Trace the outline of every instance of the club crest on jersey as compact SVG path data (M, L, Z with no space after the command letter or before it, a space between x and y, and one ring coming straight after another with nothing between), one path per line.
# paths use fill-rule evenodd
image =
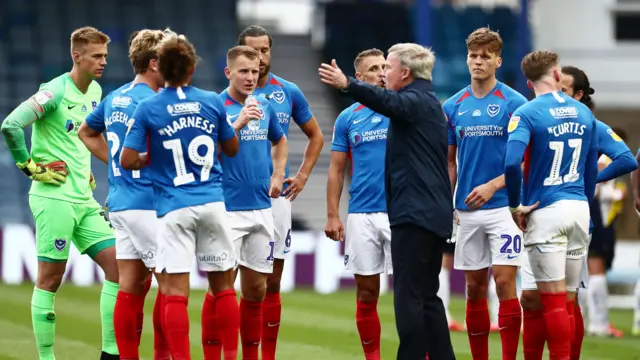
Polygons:
M354 147L358 145L362 139L362 136L357 132L352 132L354 133L350 133L350 139Z
M520 120L520 117L518 116L512 116L510 120L508 126L508 133L510 133L514 131L517 127Z
M285 98L285 94L283 90L276 90L278 91L273 91L270 96L273 100L275 100L278 104L282 104L284 102Z
M500 105L496 104L489 104L487 108L487 112L490 117L495 117L500 111Z
M63 251L66 246L67 242L65 239L56 239L54 242L54 244L55 248L59 251Z
M93 100L95 101L92 101L92 110L96 108L98 104L97 101Z

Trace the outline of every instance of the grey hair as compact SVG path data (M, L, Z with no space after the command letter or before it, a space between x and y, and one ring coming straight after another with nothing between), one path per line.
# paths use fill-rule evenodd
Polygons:
M410 69L414 78L419 78L427 80L432 80L432 72L436 61L435 54L430 48L414 43L400 43L394 45L388 50L388 54L394 54L394 56L398 58L402 66Z

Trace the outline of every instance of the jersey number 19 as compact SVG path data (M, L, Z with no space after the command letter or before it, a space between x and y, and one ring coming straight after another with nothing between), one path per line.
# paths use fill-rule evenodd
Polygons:
M189 160L194 164L202 167L200 173L200 182L204 182L209 179L210 171L214 164L215 145L213 140L210 136L204 135L199 135L190 142L187 149ZM173 180L175 187L191 183L195 181L195 177L193 173L188 173L183 151L181 138L163 141L163 147L172 151L177 176ZM206 146L206 151L204 156L199 155L198 150L200 146Z

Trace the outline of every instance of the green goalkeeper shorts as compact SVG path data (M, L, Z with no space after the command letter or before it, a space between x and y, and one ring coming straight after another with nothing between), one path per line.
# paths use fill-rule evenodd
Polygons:
M34 219L36 230L37 256L40 261L64 261L68 259L71 241L82 255L88 252L92 257L101 250L114 245L114 232L101 206L93 199L87 203L79 204L56 199L52 199L38 196L29 195L29 203Z

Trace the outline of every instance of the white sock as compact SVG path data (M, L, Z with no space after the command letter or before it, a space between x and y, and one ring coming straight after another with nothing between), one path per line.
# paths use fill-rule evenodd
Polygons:
M447 321L450 322L451 318L449 310L450 294L450 272L448 269L442 268L439 275L439 284L440 284L437 296L442 300L445 310Z
M636 284L635 291L635 301L634 320L633 327L634 331L640 331L640 279L639 279Z
M489 284L488 295L489 305L491 324L497 325L498 323L499 304L499 300L497 294L496 284L492 275L489 280Z
M591 275L589 279L588 292L588 310L589 326L588 328L590 332L603 332L607 330L609 325L608 316L608 309L607 305L608 293L606 275Z

